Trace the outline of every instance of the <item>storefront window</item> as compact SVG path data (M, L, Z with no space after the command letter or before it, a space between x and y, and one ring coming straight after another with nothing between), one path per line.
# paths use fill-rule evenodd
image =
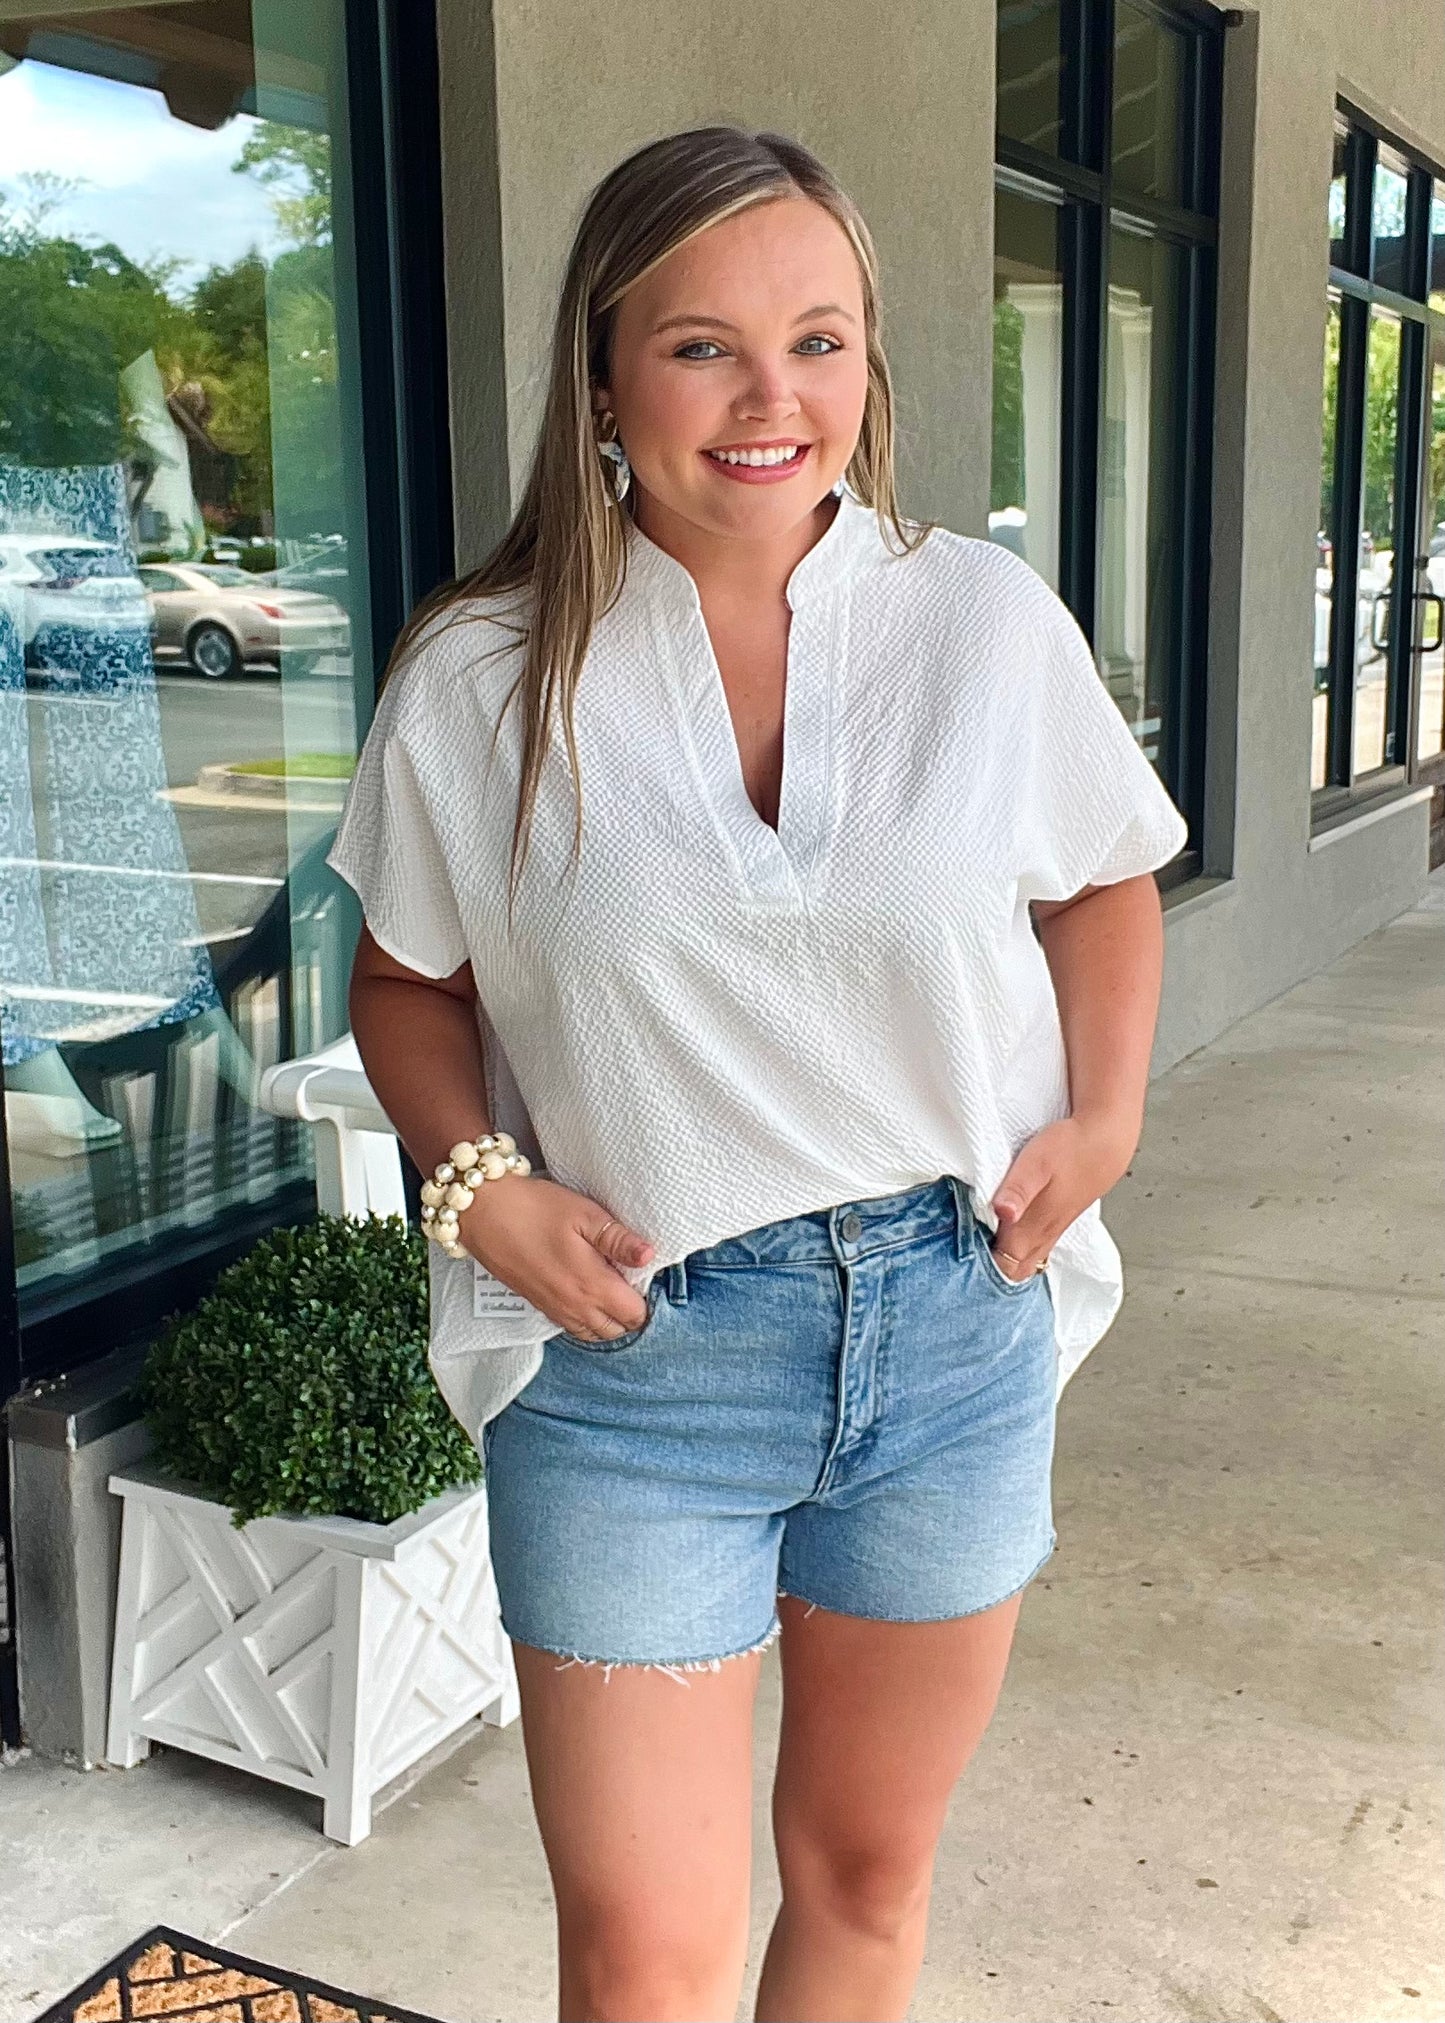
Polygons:
M349 244L336 194L348 172L341 0L229 7L105 7L0 19L0 928L0 1030L21 1313L94 1288L97 1275L261 1209L307 1178L307 1135L257 1108L257 1080L267 1065L342 1033L353 921L322 862L358 746L357 677L372 665Z
M1441 524L1445 320L1433 311L1440 261L1434 230L1440 214L1439 189L1426 170L1362 115L1340 106L1328 206L1330 253L1321 446L1322 474L1314 600L1313 717L1310 776L1316 823L1336 820L1353 799L1393 789L1420 761L1437 759L1441 749L1440 637L1445 587L1445 530Z
M1167 883L1195 875L1202 860L1210 477L1221 63L1219 27L1203 12L1141 0L999 0L990 537L1019 551L1062 596L1094 649L1103 681L1191 827L1191 843L1164 875Z
M1180 548L1178 412L1173 365L1179 354L1186 255L1182 248L1115 227L1110 255L1102 517L1103 534L1099 650L1105 681L1147 755L1156 761L1167 691L1168 651L1176 633Z
M1063 282L1058 244L1060 213L1056 205L1000 189L996 201L995 286L993 338L993 442L989 536L1027 560L1051 585L1057 588L1063 335Z

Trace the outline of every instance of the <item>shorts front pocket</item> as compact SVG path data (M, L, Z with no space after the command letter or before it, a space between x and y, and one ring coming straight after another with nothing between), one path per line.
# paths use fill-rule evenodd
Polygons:
M1016 1297L1028 1293L1044 1276L1042 1272L1034 1272L1022 1280L1014 1280L1006 1275L994 1256L990 1241L990 1231L981 1220L975 1219L973 1227L974 1247L991 1288L1009 1297Z

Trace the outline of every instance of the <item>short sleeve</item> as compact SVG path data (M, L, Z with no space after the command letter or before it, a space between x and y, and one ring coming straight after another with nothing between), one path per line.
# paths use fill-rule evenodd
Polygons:
M1085 638L1067 606L1029 570L1035 589L1024 597L1030 633L1028 660L1035 677L1022 741L1026 753L1024 790L1020 798L1020 892L1024 898L1051 901L1069 899L1086 886L1111 884L1158 869L1178 854L1188 840L1188 825L1137 742L1100 677Z
M407 683L426 680L425 669L406 662L388 679L358 759L326 863L358 894L368 928L377 942L395 960L435 980L453 974L469 956L447 863L424 788L425 729L415 708L408 708Z

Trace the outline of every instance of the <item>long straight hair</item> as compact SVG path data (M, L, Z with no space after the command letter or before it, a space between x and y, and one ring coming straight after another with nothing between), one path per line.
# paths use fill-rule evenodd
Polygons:
M644 146L613 169L592 192L573 241L556 313L545 406L525 488L507 533L475 571L434 588L417 606L394 641L381 681L391 679L433 617L458 607L445 625L476 620L461 607L468 599L525 595L525 615L512 634L524 641L521 671L505 699L492 740L510 703L520 694L526 732L511 850L509 921L529 843L532 818L554 710L560 707L575 796L573 859L581 846L582 798L573 713L575 691L597 620L611 607L622 587L626 555L624 518L599 455L593 404L594 388L607 384L616 305L625 292L676 249L707 228L752 205L800 195L827 210L847 233L859 264L865 317L867 388L859 436L846 481L902 552L919 544L931 528L901 517L894 487L894 396L881 340L878 262L872 238L858 208L823 164L800 143L775 133L716 125L678 133Z

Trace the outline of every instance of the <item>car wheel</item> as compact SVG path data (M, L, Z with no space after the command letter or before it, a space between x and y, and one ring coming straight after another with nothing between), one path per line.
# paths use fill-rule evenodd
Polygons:
M208 623L197 627L190 636L187 645L188 658L197 672L209 679L228 679L240 672L241 656L235 640L221 625Z

